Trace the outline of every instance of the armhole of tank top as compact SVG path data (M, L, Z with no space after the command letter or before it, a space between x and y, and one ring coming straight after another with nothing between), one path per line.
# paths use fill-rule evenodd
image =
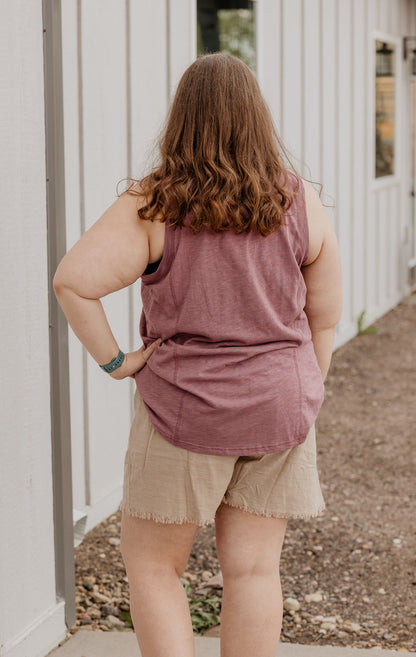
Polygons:
M172 247L172 241L174 237L172 233L172 228L170 225L168 220L166 218L165 223L165 233L164 248L162 256L160 263L155 272L147 274L142 274L141 280L143 284L151 284L157 281L164 276L169 269L171 261Z
M299 212L301 219L300 233L302 241L302 250L301 261L300 266L303 266L309 257L310 243L309 225L306 206L306 197L304 185L302 178L300 176L298 177L299 183L298 204Z

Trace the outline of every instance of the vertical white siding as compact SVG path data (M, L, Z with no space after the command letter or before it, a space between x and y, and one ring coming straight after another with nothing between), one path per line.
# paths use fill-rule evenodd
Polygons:
M130 50L129 55L131 98L131 127L132 175L139 177L143 175L154 145L155 139L162 129L167 107L167 69L168 53L166 0L154 0L151 4L146 0L134 0L130 6L130 13L129 32Z
M134 0L130 5L128 30L129 56L129 85L130 121L128 138L129 153L128 174L138 179L146 174L157 153L157 139L161 132L167 109L168 93L168 72L167 68L168 56L168 16L166 0L155 0L151 3L146 0ZM131 308L130 312L131 350L140 348L139 322L142 305L140 293L142 281L138 281L130 288ZM133 393L131 399L131 418L133 413Z
M410 32L416 16L413 1L399 0L258 0L257 14L258 78L276 125L297 169L307 178L323 184L322 201L339 237L343 272L343 316L337 328L336 347L355 335L358 315L365 309L368 323L393 306L406 290L406 247L403 243L410 205L407 193L405 141L406 137L406 79L397 82L403 111L401 163L404 167L400 178L386 188L372 188L374 120L374 56L370 34L380 29L396 37ZM68 247L72 245L115 198L115 183L127 175L140 179L153 161L155 141L163 126L167 109L181 74L196 56L196 0L155 0L152 4L144 0L93 0L88 3L63 3L65 126ZM88 507L91 525L109 513L121 492L122 460L131 418L134 382L118 383L103 374L70 331L71 393L71 414L73 441L74 507L81 509ZM106 298L102 301L121 349L134 349L140 345L138 326L141 309L139 280L131 289Z
M321 10L320 33L322 65L321 71L321 181L323 187L321 200L327 206L337 206L337 184L335 163L337 159L337 98L336 87L337 71L335 66L337 42L335 26L337 18L337 6L335 0L321 0ZM336 207L325 207L326 211L332 223L336 228Z
M104 3L63 3L63 53L66 191L67 207L67 244L68 248L93 224L116 198L115 187L117 181L127 175L127 153L125 23L124 2L121 9L119 0L111 0ZM90 508L87 528L110 513L118 499L123 456L122 448L131 423L129 386L106 377L70 330L71 419L74 507L78 509ZM111 327L122 349L129 350L129 299L127 289L102 299Z
M145 1L95 0L88 3L63 3L63 43L65 146L67 217L67 244L68 248L98 219L109 205L116 200L116 183L129 175L138 179L145 174L153 161L153 147L165 120L168 98L168 85L173 73L173 61L178 71L192 60L193 38L190 32L187 40L181 35L181 44L168 68L170 40L178 41L180 36L168 34L173 28L169 20L169 6L166 0L156 0L151 4ZM118 382L105 375L70 330L71 419L74 507L88 513L87 530L112 512L120 500L124 457L132 415L133 380ZM140 348L139 321L141 309L139 281L129 289L118 292L101 299L114 335L124 351ZM191 25L190 2L184 2L174 14L174 21L185 19L185 27Z
M264 97L273 116L276 128L280 133L281 83L281 71L282 67L281 52L281 10L282 0L265 0L257 2L256 13L256 50L257 56L256 69L256 75Z
M168 32L169 54L169 77L168 88L169 98L171 98L182 74L186 68L196 57L197 46L196 37L196 0L167 0L168 5Z
M353 0L352 7L353 40L351 45L352 57L352 97L351 101L352 121L353 128L352 133L351 149L353 154L351 186L350 185L351 207L350 217L352 237L351 242L351 261L350 266L353 270L352 281L352 317L354 321L365 308L365 297L366 283L365 276L366 240L365 228L366 208L368 155L366 138L367 134L365 118L368 114L367 91L367 80L363 63L367 58L367 6L360 0Z
M336 30L338 46L336 64L337 71L338 125L338 160L336 164L337 168L337 223L338 233L341 249L341 260L344 283L343 310L340 327L349 334L353 329L352 305L351 301L353 268L351 246L352 208L352 182L351 178L353 161L353 154L351 148L351 143L353 135L352 116L352 16L352 3L348 0L338 0L338 10Z
M410 221L408 72L398 47L400 116L397 154L398 176L384 185L372 185L374 121L374 51L371 34L376 29L397 38L416 33L416 2L412 0L258 0L258 77L280 133L302 175L323 184L323 201L336 206L327 210L340 240L344 278L344 312L337 332L336 347L355 335L357 315L365 309L370 322L391 308L407 291L407 263L411 249L405 233ZM42 20L42 3L17 0L3 4L0 40L2 78L0 180L7 181L2 196L3 238L2 242L3 292L2 344L8 377L2 382L2 394L7 400L1 411L0 474L4 490L1 506L1 525L7 528L7 539L0 544L0 580L8 595L0 604L2 651L8 657L28 657L48 652L65 634L63 602L56 602L55 588L50 416L49 351ZM196 0L92 0L62 3L67 241L68 249L116 198L115 183L129 174L139 179L146 171L149 156L180 75L196 55ZM123 470L122 463L130 425L134 381L118 382L103 374L70 330L70 380L74 507L89 511L87 530L115 510L120 500ZM140 281L134 287L103 299L103 304L121 349L139 348Z
M403 124L404 128L402 132L402 176L404 183L401 187L400 193L401 215L401 236L399 266L399 278L398 282L399 290L403 289L407 274L407 268L403 266L403 263L408 263L412 256L412 252L410 222L409 218L413 212L412 201L410 194L412 183L410 179L410 148L411 148L409 131L410 129L410 100L408 74L410 61L403 64L403 77L401 83L401 95L404 100L402 110ZM402 9L399 15L399 27L401 35L416 35L416 4L415 0L406 0L403 4Z
M56 600L55 581L49 367L49 338L46 193L42 13L41 2L16 1L2 4L0 26L0 68L2 87L0 130L0 178L2 182L1 205L2 230L1 249L2 311L0 326L2 346L0 476L2 487L0 514L2 537L0 544L0 579L1 583L0 616L1 654L9 657L30 657L48 652L65 636L64 605Z
M302 17L303 33L303 72L302 76L303 84L303 124L302 128L303 142L303 159L306 167L304 176L313 181L321 179L321 157L322 153L321 146L321 66L320 39L316 37L320 32L320 0L309 0L303 3L303 13Z
M71 248L82 235L81 219L84 215L83 206L83 164L82 151L83 145L82 124L80 120L80 110L82 110L82 97L80 90L82 77L79 70L80 59L78 49L81 36L78 26L77 2L62 2L62 27L64 119L65 183L66 227L67 249ZM87 479L84 475L88 467L85 458L84 450L87 446L85 441L84 394L84 370L83 359L87 359L82 345L68 326L69 338L70 397L71 413L71 443L73 482L73 504L75 509L83 509L87 502Z
M85 230L89 228L116 198L115 183L126 175L127 165L126 134L126 61L125 36L125 5L116 0L91 0L87 3L81 2L82 67L83 127L84 213ZM86 384L88 407L88 428L90 495L89 504L94 505L119 485L123 453L118 449L128 435L130 420L130 405L128 381L118 382L105 375L89 355L87 359ZM122 290L101 300L116 339L123 350L127 350L129 340L128 325L128 290Z
M261 44L262 65L260 72L263 83L273 75L281 75L280 95L275 86L270 94L273 110L284 142L293 155L294 164L305 177L323 184L322 200L328 214L336 230L340 244L343 275L343 314L337 329L336 347L355 335L359 313L365 310L367 324L394 306L408 289L406 285L406 261L403 248L404 228L409 221L408 197L404 191L408 184L404 140L408 130L405 117L407 81L397 79L397 175L384 184L373 185L375 61L371 36L374 30L383 31L395 39L409 32L414 3L403 0L281 0L275 7L266 35L274 29L280 41L280 47L274 43L267 56L265 43ZM272 54L280 60L274 64L266 75L264 62ZM401 47L397 47L399 74L403 76ZM403 24L403 15L407 15L407 24ZM280 5L280 16L275 15Z
M408 102L407 95L408 81L404 75L404 69L402 57L402 42L397 33L400 25L400 11L397 16L397 2L389 3L378 0L368 0L368 101L369 105L368 126L369 135L368 144L369 158L368 173L368 212L366 220L367 235L366 282L366 309L369 319L373 320L394 306L407 289L406 281L407 265L403 241L404 233L402 226L410 220L405 209L406 189L408 185L408 175L403 148L403 138L409 129L405 117ZM374 180L375 90L375 48L374 37L380 38L380 31L384 38L395 40L397 68L396 87L396 125L395 176ZM402 12L406 12L406 1L401 4Z
M395 36L399 36L402 34L400 24L401 8L402 0L390 0L389 5L389 9L390 13L389 20L390 29Z
M303 169L300 160L302 156L303 132L303 90L302 86L303 64L302 12L302 0L282 0L282 19L281 23L282 29L281 37L282 41L282 72L281 113L280 130L283 140L289 151L295 167L302 173Z
M365 266L366 311L372 318L375 314L375 296L378 292L376 262L377 250L376 246L378 238L376 224L376 218L377 208L376 204L377 198L371 187L374 167L374 137L373 120L375 109L375 94L374 90L375 80L374 76L375 58L373 46L370 35L372 30L377 23L377 0L367 0L367 27L366 38L367 64L365 68L366 78L366 90L368 102L368 112L366 118L367 135L366 146L367 154L366 173L367 215L365 219L366 235L366 250L364 260Z

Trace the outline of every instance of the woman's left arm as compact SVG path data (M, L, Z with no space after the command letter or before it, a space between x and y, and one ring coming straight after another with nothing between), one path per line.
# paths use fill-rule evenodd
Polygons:
M137 213L139 197L124 193L116 200L67 253L60 262L53 279L53 288L58 301L73 331L98 364L107 364L119 353L119 347L108 323L100 298L133 284L143 273L147 266L149 257L149 246L147 232ZM159 343L155 340L146 350L143 345L139 350L126 354L123 364L109 375L118 380L130 376L142 368Z

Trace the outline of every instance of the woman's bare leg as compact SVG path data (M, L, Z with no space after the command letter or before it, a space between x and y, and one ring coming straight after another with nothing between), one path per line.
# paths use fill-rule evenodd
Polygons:
M216 521L216 536L217 552L223 577L223 588L220 637L221 645L221 657L275 657L281 632L283 611L282 596L279 568L280 556L288 519L262 517L222 503L217 510Z
M187 565L198 525L192 523L176 524L156 522L152 520L130 516L122 511L121 534L121 551L127 574L130 591L130 610L135 631L142 657L195 657L194 637L187 596L180 578Z

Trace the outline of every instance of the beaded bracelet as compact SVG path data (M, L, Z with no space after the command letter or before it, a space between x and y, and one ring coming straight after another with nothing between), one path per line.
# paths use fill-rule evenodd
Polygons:
M118 355L109 362L108 364L104 365L99 365L99 367L105 371L105 372L110 373L121 366L124 361L125 357L125 355L120 348Z

